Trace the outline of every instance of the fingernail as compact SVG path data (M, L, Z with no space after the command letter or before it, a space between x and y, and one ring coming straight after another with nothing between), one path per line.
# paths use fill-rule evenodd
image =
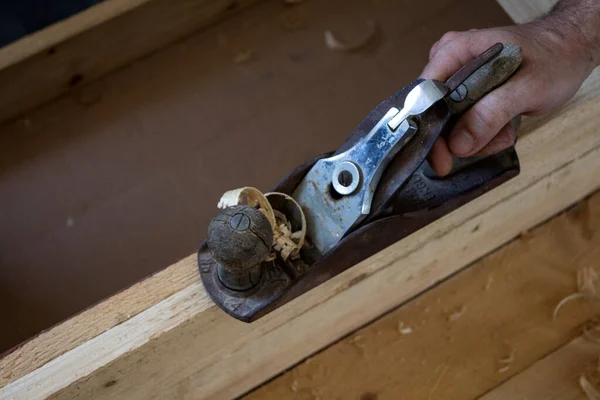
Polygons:
M473 149L475 145L475 141L473 136L466 130L460 130L452 135L450 142L450 148L454 154L459 156L464 155L468 155Z

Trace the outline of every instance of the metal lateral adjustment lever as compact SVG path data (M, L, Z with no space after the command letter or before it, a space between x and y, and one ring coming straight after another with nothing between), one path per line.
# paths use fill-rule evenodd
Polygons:
M510 78L522 62L522 50L516 45L498 43L466 65L445 83L433 80L418 80L404 87L374 109L335 153L318 157L298 167L282 180L273 190L291 196L293 200L275 196L269 201L274 209L288 216L294 225L298 219L298 204L305 215L307 231L306 242L297 259L269 258L273 232L266 216L251 206L235 206L224 210L210 223L208 240L199 246L198 263L204 287L216 304L235 318L249 322L273 310L399 240L515 176L519 173L518 157L513 147L493 156L456 159L451 173L445 177L438 177L427 164L426 159L438 137L448 134L458 117L484 96Z

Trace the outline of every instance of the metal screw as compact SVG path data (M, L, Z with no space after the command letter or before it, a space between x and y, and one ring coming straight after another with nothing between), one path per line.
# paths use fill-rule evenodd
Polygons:
M468 91L467 87L463 84L461 84L456 90L451 93L450 98L455 102L460 102L464 100L467 96L468 95Z
M339 183L345 187L351 186L352 182L352 175L349 171L345 170L338 175L338 179Z
M231 226L234 230L239 231L244 231L249 228L250 224L250 219L245 215L241 213L238 213L233 216L231 220Z

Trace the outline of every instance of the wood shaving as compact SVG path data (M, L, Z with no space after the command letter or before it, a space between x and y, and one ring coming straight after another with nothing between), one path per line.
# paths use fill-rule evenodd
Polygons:
M257 189L252 187L245 187L233 190L224 193L218 203L217 207L223 209L237 205L248 205L254 207L258 206L260 211L267 217L273 229L276 227L274 212L270 204L264 194Z
M399 321L398 326L398 332L403 335L407 335L412 333L413 331L412 327L404 326L404 323L401 321Z
M579 382L580 386L582 390L586 395L589 400L600 400L600 392L598 389L600 382L600 365L597 364L597 365L589 369L580 375ZM600 364L600 358L598 363Z
M485 288L484 286L484 291L488 291L490 288L492 284L494 279L493 280L493 275L489 275L487 280L486 283Z
M299 258L301 250L305 243L306 229L306 219L301 207L299 205L291 196L281 193L273 192L265 194L266 199L273 195L282 196L288 201L293 203L299 212L301 220L300 221L301 229L294 232L292 230L292 225L284 214L279 211L276 215L276 225L274 229L274 249L279 252L280 255L284 261L291 257L292 260ZM279 220L277 220L277 216L279 216Z
M295 393L298 392L298 381L295 379L294 379L290 387L291 391Z
M328 49L338 52L350 52L358 49L362 47L368 43L374 36L376 32L376 26L374 22L368 20L367 24L370 29L367 35L361 40L357 41L353 43L349 43L343 40L338 38L329 30L325 31L324 35L325 43Z
M453 322L459 319L466 311L466 306L462 305L459 309L452 313L447 317L447 319L449 322Z
M600 344L600 324L598 320L597 319L587 323L583 328L583 333L586 338L591 341L597 344Z
M510 369L510 365L509 365L502 367L498 369L498 373L502 373L506 372Z
M293 259L298 258L300 250L303 246L306 232L306 222L304 214L301 208L294 199L285 194L275 192L264 194L257 189L252 187L246 187L225 192L218 203L218 208L222 209L237 205L248 205L256 208L266 216L273 230L273 249L278 252L284 261L291 257ZM285 215L278 211L273 209L268 199L270 195L277 195L284 196L288 201L292 201L296 205L301 217L301 230L292 233L292 226Z
M360 335L357 335L351 339L351 341L355 346L359 348L364 349L365 345L365 341L364 337Z
M584 267L577 271L576 281L577 285L577 292L565 297L558 303L553 312L553 320L557 320L558 313L562 307L566 304L573 301L583 299L592 299L597 297L597 284L598 276L595 270L589 267Z
M232 60L234 63L239 64L247 61L250 60L253 55L253 51L247 49L245 50L239 51L233 58Z
M505 357L498 360L498 363L502 365L498 370L498 373L503 373L509 370L514 362L515 360L515 355L516 351L514 347L507 343L505 344L510 348L509 355Z

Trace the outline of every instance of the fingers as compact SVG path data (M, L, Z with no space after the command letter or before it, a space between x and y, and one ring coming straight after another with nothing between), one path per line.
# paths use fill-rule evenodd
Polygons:
M433 170L440 176L444 176L448 174L451 170L452 166L452 156L445 140L442 136L435 143L432 149L429 154L428 159L430 165Z
M461 117L449 137L449 147L452 153L460 157L466 157L476 154L489 144L493 147L497 146L502 147L507 136L502 136L492 145L491 141L503 130L505 135L512 135L513 140L516 133L506 126L514 117L525 112L527 108L523 99L527 97L520 95L519 84L511 80L483 98Z
M464 65L489 47L487 41L476 40L475 34L470 32L456 33L458 32L448 32L437 42L432 47L430 51L430 61L423 71L421 77L425 79L436 79L441 81L445 81L449 78Z
M510 147L514 145L516 140L517 133L515 128L510 121L508 124L504 126L498 134L482 149L475 155L480 156L486 156L495 154Z

